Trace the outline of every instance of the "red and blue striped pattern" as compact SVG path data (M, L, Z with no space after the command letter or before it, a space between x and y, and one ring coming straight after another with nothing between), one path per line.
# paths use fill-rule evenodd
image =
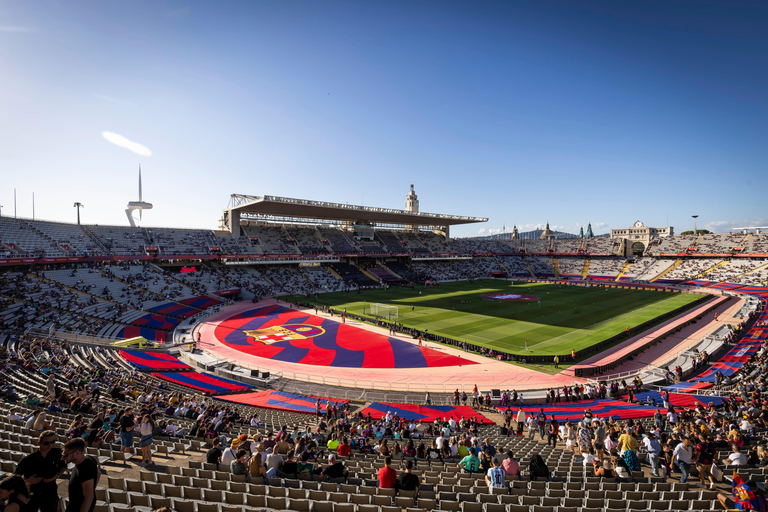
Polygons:
M148 314L132 321L131 324L143 327L162 330L169 331L176 327L180 323L178 319L155 314Z
M693 393L698 390L711 388L714 384L707 382L683 382L667 386L663 388L671 393Z
M583 418L585 409L590 408L594 416L604 419L608 418L619 419L631 419L652 417L659 407L654 406L630 403L614 399L598 399L596 400L549 404L540 404L522 407L527 415L536 414L542 409L549 420L554 415L558 421L566 420L579 421ZM670 403L682 407L694 407L700 403L706 404L712 401L718 406L723 400L719 397L713 397L684 394L674 394L670 393ZM660 393L653 391L636 393L635 398L642 403L650 396L660 408L662 401ZM494 408L504 411L507 407L497 406ZM517 407L512 408L516 411Z
M168 315L179 318L185 319L200 312L198 309L184 305L171 302L149 308L149 310L163 315Z
M179 301L189 305L199 309L206 309L216 305L221 304L221 301L205 296L200 296L198 297L189 298Z
M383 403L375 402L361 412L365 415L370 414L372 418L377 419L385 417L387 412L396 413L401 418L411 421L416 421L433 422L439 417L445 419L453 418L459 420L462 418L475 418L478 423L493 423L493 422L472 408L467 406L427 406L411 404L393 403Z
M251 389L251 386L232 380L208 374L195 372L177 372L173 373L163 372L151 373L151 375L160 379L199 391L207 395L214 395L222 393L232 393L244 391Z
M120 350L119 355L125 360L138 369L148 371L169 370L184 371L193 369L190 366L182 362L177 358L167 353L157 352L147 352L131 350Z
M316 410L315 408L318 397L300 394L274 390L264 391L227 396L217 397L217 399L225 401L269 409L311 414L315 414ZM330 401L340 405L346 404L349 400L341 399L330 399L320 398L322 412L326 411L327 406Z
M128 339L141 336L148 340L165 343L167 336L167 332L161 331L139 326L127 326L118 333L116 337L123 339Z

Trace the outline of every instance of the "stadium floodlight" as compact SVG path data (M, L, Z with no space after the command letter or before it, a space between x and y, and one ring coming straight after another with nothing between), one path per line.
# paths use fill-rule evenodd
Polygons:
M73 206L73 207L77 208L77 224L80 225L80 208L84 207L84 205L83 204L79 202L75 202Z
M697 219L699 215L692 215L692 217L694 220L694 235L697 235L696 219Z
M374 317L386 319L390 320L397 319L399 310L397 306L383 304L377 303L371 303L371 313Z

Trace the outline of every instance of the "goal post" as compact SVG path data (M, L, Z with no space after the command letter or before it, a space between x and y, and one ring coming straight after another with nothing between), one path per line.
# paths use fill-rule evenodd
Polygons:
M382 304L378 303L372 303L370 306L372 316L379 318L390 320L394 320L398 319L398 306Z

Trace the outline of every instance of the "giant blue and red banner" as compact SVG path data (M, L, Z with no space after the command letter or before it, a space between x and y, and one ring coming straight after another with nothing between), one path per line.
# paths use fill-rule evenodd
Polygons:
M139 326L127 326L118 333L116 337L122 339L128 339L141 336L150 341L165 342L167 338L167 332Z
M228 318L218 323L214 330L215 339L227 346L254 356L280 361L310 365L355 368L406 368L410 369L470 365L478 364L467 359L396 338L365 330L344 323L276 305L248 310Z
M147 352L131 350L120 350L119 355L125 360L138 369L146 371L187 371L193 369L171 354L159 352Z
M527 415L538 414L542 409L549 421L553 416L559 421L579 421L583 419L585 410L589 408L595 418L631 419L652 417L663 402L660 393L653 391L646 391L635 394L635 398L641 403L631 403L616 399L599 399L588 401L569 402L550 404L540 404L522 407ZM712 401L717 406L723 402L723 398L688 394L670 393L670 403L678 407L692 408L699 404L706 405ZM501 412L506 410L507 406L495 406ZM647 400L649 396L655 405L648 405ZM513 407L514 411L518 411L517 407Z
M248 385L232 380L204 373L192 372L158 372L150 374L160 379L193 389L208 395L212 395L226 393L233 393L245 391L253 387Z
M316 410L316 404L319 397L275 390L264 391L217 397L220 400L256 407L300 413L315 414ZM341 399L334 399L320 398L321 407L321 411L325 412L330 401L338 405L346 404L349 400Z
M387 413L396 414L400 418L410 421L425 422L434 422L438 417L445 421L453 418L458 421L463 418L468 419L474 418L478 423L485 424L495 423L484 416L479 412L471 407L465 406L433 406L397 403L387 403L373 402L370 406L362 410L362 414L366 415L370 414L373 419L380 419L385 417Z
M193 307L172 302L168 302L149 308L149 310L163 315L168 315L184 319L194 315L200 312L200 310Z
M179 301L199 309L206 309L211 307L222 303L221 301L205 296L201 296L197 297L189 298Z
M169 331L177 326L179 322L178 319L155 314L147 314L132 321L131 324L134 325L154 329L159 329Z

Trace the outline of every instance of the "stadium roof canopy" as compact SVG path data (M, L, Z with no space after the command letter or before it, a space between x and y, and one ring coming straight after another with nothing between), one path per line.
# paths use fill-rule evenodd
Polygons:
M396 209L325 202L321 201L298 199L264 195L260 197L236 194L232 194L227 211L247 217L252 215L261 217L270 216L283 218L314 219L325 221L353 222L367 222L379 224L433 226L447 226L483 222L487 222L487 218L428 213L424 212L411 212Z

